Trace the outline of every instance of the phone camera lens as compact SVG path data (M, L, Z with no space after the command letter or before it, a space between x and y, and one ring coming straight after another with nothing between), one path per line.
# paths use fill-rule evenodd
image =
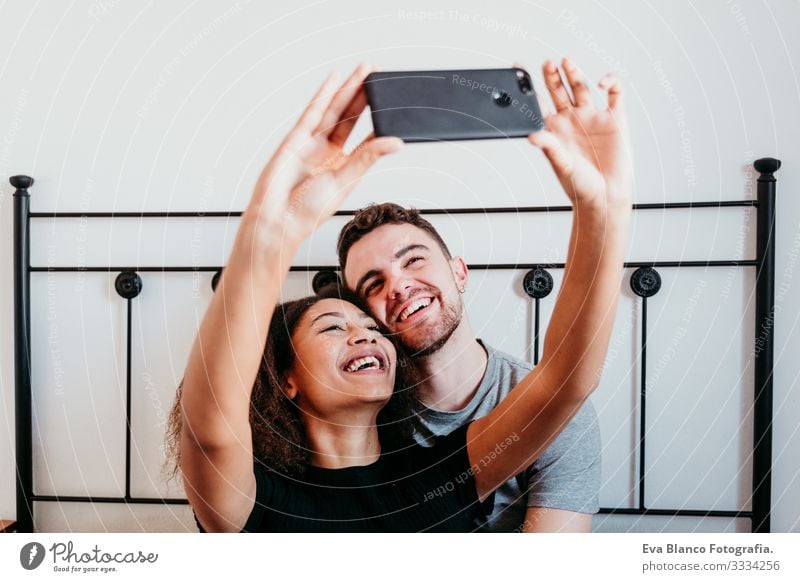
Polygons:
M530 77L521 71L517 71L518 83L521 91L525 94L531 93L532 89Z
M511 96L505 91L501 91L495 90L492 95L493 100L498 106L505 107L509 106L511 104L512 100Z

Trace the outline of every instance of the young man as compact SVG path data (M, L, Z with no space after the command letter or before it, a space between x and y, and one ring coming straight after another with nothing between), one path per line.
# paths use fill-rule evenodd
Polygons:
M337 247L345 284L365 298L374 316L393 332L412 355L423 380L417 392L420 400L418 442L425 443L491 411L532 367L476 339L461 301L468 282L467 264L459 257L452 257L440 235L416 212L389 203L365 208L342 229ZM570 352L571 322L577 313L591 304L593 294L608 293L608 276L619 276L631 211L633 174L627 124L623 109L620 83L609 74L598 85L608 92L608 109L596 110L583 77L568 59L562 63L574 97L574 103L564 87L556 65L548 60L542 69L556 112L542 106L546 130L529 135L529 141L544 151L573 206L573 222L564 278L545 339L540 366L563 365L565 353L579 362L583 354ZM591 531L591 514L597 513L600 476L600 441L596 413L588 401L535 463L522 468L496 493L493 513L485 527L486 531L575 532ZM603 315L597 338L613 324L613 310Z

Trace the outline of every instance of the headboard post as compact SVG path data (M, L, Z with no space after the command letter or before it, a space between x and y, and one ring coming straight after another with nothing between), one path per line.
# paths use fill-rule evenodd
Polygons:
M29 216L30 210L28 188L33 185L34 179L28 176L19 175L10 177L9 181L16 190L14 195L14 309L15 359L16 486L16 507L17 533L33 533L33 511L31 498L33 493L32 472L32 429L30 335L30 247Z
M757 196L756 287L754 363L755 386L754 403L754 442L753 465L752 533L770 533L773 400L773 357L775 312L774 297L775 231L775 203L776 181L774 174L781 166L781 162L773 158L760 158L753 163L760 175L757 180Z

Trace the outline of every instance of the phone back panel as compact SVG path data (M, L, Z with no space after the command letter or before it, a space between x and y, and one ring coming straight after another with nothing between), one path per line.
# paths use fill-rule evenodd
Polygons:
M397 136L408 142L423 141L523 137L541 129L544 125L529 75L521 68L497 69L379 72L370 74L364 81L376 136Z

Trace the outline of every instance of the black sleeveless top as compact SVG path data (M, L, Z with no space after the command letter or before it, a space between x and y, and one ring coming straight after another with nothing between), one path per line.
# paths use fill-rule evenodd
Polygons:
M257 487L255 504L242 532L472 532L486 519L485 509L492 506L491 495L482 506L479 502L466 448L467 424L446 436L437 438L433 447L410 446L404 450L383 454L373 464L339 469L327 469L310 466L301 478L291 478L271 471L258 462L254 464Z

